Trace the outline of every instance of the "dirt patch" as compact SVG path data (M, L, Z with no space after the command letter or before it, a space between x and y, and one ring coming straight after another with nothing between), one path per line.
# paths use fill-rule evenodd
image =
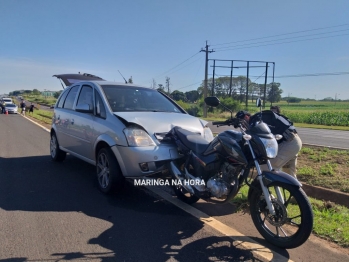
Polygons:
M304 146L299 154L297 166L297 178L301 181L309 185L319 186L333 190L337 190L342 192L349 193L349 150L338 150L336 149Z

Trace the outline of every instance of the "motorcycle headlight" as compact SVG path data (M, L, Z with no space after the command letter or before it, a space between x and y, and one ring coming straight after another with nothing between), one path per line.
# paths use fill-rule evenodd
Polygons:
M204 138L209 142L211 142L212 141L214 137L213 138L213 134L210 128L208 127L204 127Z
M154 142L148 134L142 129L135 127L128 127L130 128L125 128L123 132L124 132L125 135L129 146L132 147L154 146L155 146L155 143Z
M276 139L268 139L259 137L261 141L264 146L266 153L267 157L270 158L275 158L277 156L278 150L278 145Z

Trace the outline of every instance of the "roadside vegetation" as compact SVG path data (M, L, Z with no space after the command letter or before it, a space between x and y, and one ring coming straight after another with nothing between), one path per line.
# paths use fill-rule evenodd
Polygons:
M40 123L45 124L51 124L52 122L52 120L53 112L45 110L35 109L34 110L32 115L27 114L29 113L27 112L26 114L27 116L32 117L38 120Z

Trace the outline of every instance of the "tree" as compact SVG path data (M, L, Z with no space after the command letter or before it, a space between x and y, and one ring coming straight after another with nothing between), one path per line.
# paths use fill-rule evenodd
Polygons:
M199 92L195 90L193 90L191 91L185 92L186 99L191 102L193 103L198 100L199 96Z
M198 87L197 90L197 91L199 95L199 97L202 97L204 93L204 86L202 85Z
M249 94L250 98L251 97L253 103L254 99L255 98L259 96L259 85L256 83L252 82L250 83L249 84L249 88L248 86Z
M35 95L39 95L42 93L37 89L33 89L32 94Z
M291 103L297 103L301 102L301 98L293 97L288 97L287 100L288 104Z
M54 93L53 97L54 95L54 99L55 97L57 99L62 92L62 90L59 91Z
M164 87L162 84L158 84L158 86L157 90L162 92L165 93L164 88Z
M244 102L246 95L246 77L244 76L240 76L235 80L237 80L239 93L238 97L240 102L240 103ZM249 79L249 83L251 82Z
M279 102L281 99L281 95L283 91L283 90L279 88L281 84L279 83L274 83L276 82L269 84L267 88L267 101L271 102L271 106L273 102Z
M209 78L207 81L207 96L216 95L218 91L218 95L219 94L221 89L220 86L220 82L215 79L214 88L213 85L213 78ZM200 87L196 90L199 92L200 96L200 98L203 94L205 83L205 81L202 81L202 83Z
M182 100L180 101L185 101L186 99L186 97L184 93L180 91L176 90L171 93L171 98L177 101Z
M237 85L238 85L237 80L237 78L231 77L233 78L227 77L221 77L217 78L217 83L219 83L219 92L217 89L217 94L219 93L223 95L223 96L227 96L232 97L236 95Z

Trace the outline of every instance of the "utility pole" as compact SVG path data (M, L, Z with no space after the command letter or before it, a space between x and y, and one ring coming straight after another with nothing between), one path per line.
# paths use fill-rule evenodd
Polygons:
M205 73L204 90L204 98L208 97L207 96L207 88L208 66L208 53L214 52L213 50L209 51L208 49L207 40L206 43L205 50L201 49L200 53L201 52L205 52L206 53L205 66ZM207 118L207 107L205 103L204 104L203 113L203 117ZM213 86L212 88L214 88Z

